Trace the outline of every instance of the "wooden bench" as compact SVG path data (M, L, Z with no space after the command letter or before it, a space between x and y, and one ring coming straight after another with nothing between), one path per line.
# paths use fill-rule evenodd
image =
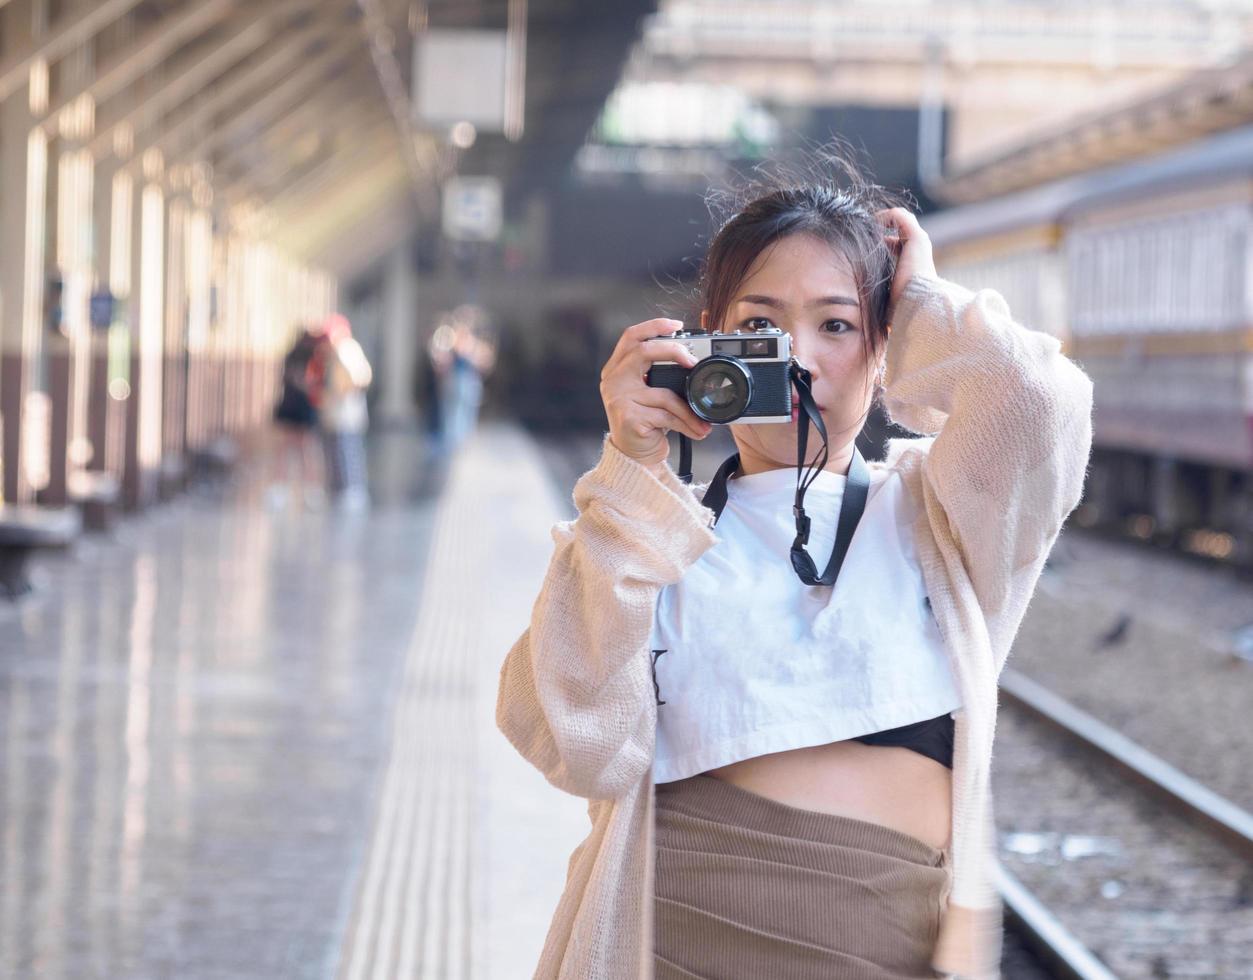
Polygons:
M0 598L13 599L32 591L26 569L31 555L37 549L66 548L77 536L81 528L81 518L75 508L49 508L0 504Z

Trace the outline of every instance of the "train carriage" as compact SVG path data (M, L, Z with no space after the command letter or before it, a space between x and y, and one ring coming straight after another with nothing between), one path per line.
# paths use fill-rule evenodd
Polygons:
M1122 527L1139 537L1159 539L1195 552L1253 567L1253 240L1253 125L1217 135L1155 157L1087 173L998 199L949 209L926 218L941 275L971 286L997 288L1023 322L1058 336L1094 380L1094 456L1084 503L1077 518L1083 523Z

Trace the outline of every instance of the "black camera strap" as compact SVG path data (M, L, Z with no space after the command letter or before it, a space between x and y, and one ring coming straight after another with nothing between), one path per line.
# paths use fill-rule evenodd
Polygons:
M677 476L684 483L689 485L692 481L693 450L691 438L679 432L679 468Z
M789 373L798 393L800 403L797 458L797 486L793 510L796 522L797 535L790 549L791 562L799 578L807 585L831 586L835 582L866 504L870 482L868 468L860 452L854 444L837 523L837 529L831 556L823 573L819 577L814 561L807 551L811 522L804 509L805 492L825 467L829 457L829 438L823 420L812 395L812 375L793 358ZM806 470L806 454L809 426L812 421L822 439L822 447Z
M789 373L800 400L797 461L797 484L794 506L797 534L790 551L792 566L803 584L830 586L836 581L855 530L865 508L870 482L868 468L859 450L854 446L841 504L831 556L821 576L807 551L811 522L804 509L805 493L825 466L829 456L829 441L825 426L812 395L810 372L792 360ZM714 512L716 523L725 507L728 495L727 484L740 465L740 457L737 452L722 463L706 491L702 503ZM680 434L680 478L690 483L692 449L690 440ZM812 462L805 463L810 422L817 428L823 444Z

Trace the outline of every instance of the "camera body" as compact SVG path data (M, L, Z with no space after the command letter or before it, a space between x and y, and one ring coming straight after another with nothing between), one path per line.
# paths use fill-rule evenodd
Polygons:
M681 342L699 362L689 369L674 361L657 361L648 372L646 381L649 386L669 389L684 397L695 414L705 421L716 424L747 424L788 423L792 418L792 388L789 372L791 358L790 335L773 328L759 331L709 334L683 331L669 337L656 338Z

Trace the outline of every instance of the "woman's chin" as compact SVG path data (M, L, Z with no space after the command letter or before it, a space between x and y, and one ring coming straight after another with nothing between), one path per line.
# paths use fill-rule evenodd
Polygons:
M784 424L731 426L731 431L741 455L746 461L751 460L755 468L782 468L795 466L797 453L796 436L796 422Z

